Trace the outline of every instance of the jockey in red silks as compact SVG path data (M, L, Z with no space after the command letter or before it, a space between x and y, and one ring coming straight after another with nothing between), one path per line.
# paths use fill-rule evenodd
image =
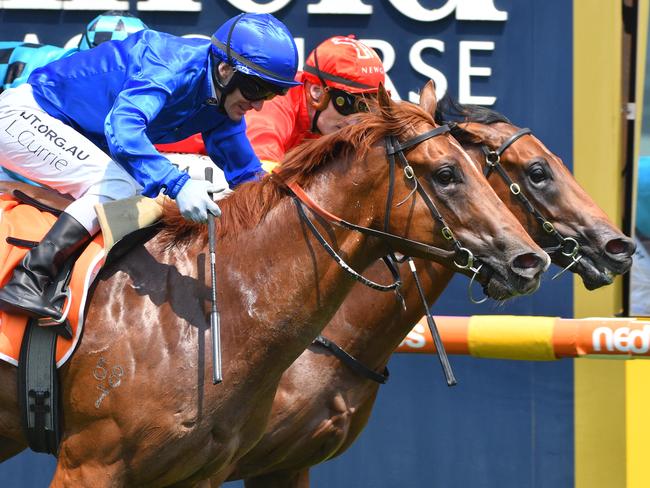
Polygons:
M286 97L279 97L267 102L261 111L246 113L247 134L256 153L267 171L283 159L286 152L304 140L331 133L353 121L350 115L367 109L364 97L376 95L379 84L385 82L384 66L375 51L352 37L336 36L324 41L311 52L307 59L303 72L298 73L296 79L303 83L290 89ZM163 151L199 154L206 154L199 134L178 143L156 146Z
M225 22L209 40L182 38L151 30L142 30L120 41L105 42L95 48L55 61L33 71L26 83L0 93L0 164L22 176L75 198L38 245L28 252L8 283L0 291L0 311L61 320L62 311L50 303L47 291L67 260L86 244L100 228L93 205L139 194L153 198L162 193L175 200L184 219L205 222L209 211L218 215L219 209L211 196L214 186L211 182L192 180L155 149L152 142L175 142L201 131L210 159L222 169L230 186L257 178L262 168L245 134L244 114L252 109L260 110L265 102L295 86L298 52L292 36L284 24L269 14L241 14Z
M246 114L247 134L256 153L267 170L275 163L281 162L286 152L304 140L329 134L352 122L350 115L367 110L365 97L376 95L379 85L385 81L384 67L377 53L371 48L351 37L335 36L324 41L309 54L303 70L296 76L303 84L290 89L287 96L275 99L266 104L259 112Z

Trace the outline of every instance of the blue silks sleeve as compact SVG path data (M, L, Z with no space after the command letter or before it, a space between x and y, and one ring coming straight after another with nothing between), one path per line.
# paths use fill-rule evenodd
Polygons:
M135 77L127 80L106 118L104 124L105 134L111 156L128 171L143 188L143 196L156 197L162 189L170 198L175 198L178 192L190 176L180 171L166 158L157 151L147 136L146 131L148 125L162 109L173 91L174 74L158 65L155 70L155 77L146 68L146 63L143 63L143 70Z
M223 170L229 186L233 187L245 182L257 179L263 172L259 159L256 155L245 133L245 124L243 120L238 124L225 124L202 134L205 143L206 151L217 166Z

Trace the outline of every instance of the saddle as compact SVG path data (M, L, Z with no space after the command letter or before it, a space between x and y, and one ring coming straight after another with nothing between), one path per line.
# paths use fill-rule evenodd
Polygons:
M53 286L55 292L65 297L65 326L40 327L35 319L0 312L0 359L18 367L19 401L22 413L23 428L30 447L37 452L57 454L60 436L58 377L56 372L71 356L81 336L83 325L84 311L91 285L102 267L109 260L116 260L136 244L147 240L155 234L158 228L156 224L162 214L162 203L142 197L100 205L96 208L102 230L81 253L75 262L67 264ZM0 182L0 285L4 285L10 278L14 267L21 261L28 250L39 242L56 220L58 215L69 205L70 200L50 190L16 182Z

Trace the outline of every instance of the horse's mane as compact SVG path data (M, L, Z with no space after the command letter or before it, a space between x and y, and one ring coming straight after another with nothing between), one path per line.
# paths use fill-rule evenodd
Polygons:
M217 237L221 238L228 234L236 234L244 230L255 227L282 198L287 194L286 183L295 182L304 187L308 187L317 174L317 170L333 159L348 159L354 162L363 160L374 145L389 134L403 137L412 131L416 124L423 122L435 125L434 118L416 105L408 103L391 103L389 107L382 107L376 102L371 102L371 112L358 114L355 123L328 135L315 139L309 139L287 153L284 160L279 168L278 173L265 175L258 181L241 184L232 195L218 202L222 210L222 215L217 221ZM170 205L165 208L164 227L161 234L163 245L170 246L180 244L195 236L207 237L206 226L186 221L182 217L175 205Z
M437 104L435 115L435 119L438 124L463 121L466 122L474 122L488 125L493 123L500 122L511 123L509 119L502 114L489 108L478 105L464 104L460 103L447 93Z
M511 124L510 120L502 114L489 108L477 105L465 104L461 104L447 93L438 103L436 109L434 118L437 124L449 123L452 129L450 133L462 144L475 142L475 136L462 129L462 122L473 122L487 125L500 122Z

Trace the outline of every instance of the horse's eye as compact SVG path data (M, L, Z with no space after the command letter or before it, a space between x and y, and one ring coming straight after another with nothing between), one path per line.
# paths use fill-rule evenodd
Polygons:
M528 172L530 180L534 183L540 183L548 178L546 170L540 165L532 165Z
M442 168L435 172L433 176L436 182L443 186L446 186L450 184L454 181L454 172L451 168L445 167L447 168Z

